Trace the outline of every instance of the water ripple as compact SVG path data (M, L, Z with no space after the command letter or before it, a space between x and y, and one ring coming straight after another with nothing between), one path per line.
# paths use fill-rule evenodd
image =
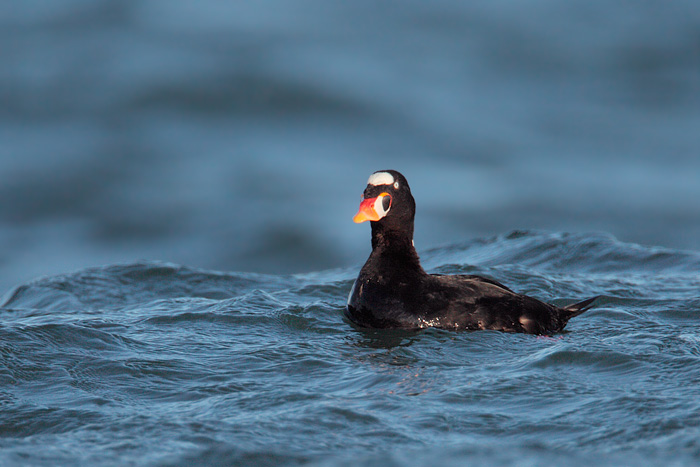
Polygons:
M608 237L522 233L429 251L422 256L434 271L485 274L534 295L564 302L597 293L603 295L596 307L571 322L565 333L547 337L490 332L455 332L433 329L418 332L358 330L344 320L342 310L356 269L287 276L213 272L160 263L107 266L39 280L20 286L7 295L0 311L0 404L5 415L0 430L3 461L16 464L18 459L38 461L38 449L64 461L99 463L130 459L135 463L231 462L319 463L331 453L338 462L351 462L353 452L383 452L395 460L414 450L418 464L429 459L503 459L501 445L525 455L535 448L539 459L575 454L578 464L601 451L612 466L617 454L648 449L700 459L697 389L700 384L700 338L698 280L695 254L659 251L613 241ZM436 443L445 446L441 452L422 458ZM605 270L593 266L598 260L607 264ZM69 453L79 445L82 458Z

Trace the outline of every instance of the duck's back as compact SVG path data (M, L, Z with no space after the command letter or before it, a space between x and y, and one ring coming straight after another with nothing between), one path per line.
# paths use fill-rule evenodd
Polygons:
M380 275L373 276L360 274L348 299L347 314L352 321L363 327L416 329L426 327L473 330L484 329L542 334L561 330L562 326L557 308L533 298L518 294L496 281L479 276L451 275L426 275L411 280L407 278L394 280Z
M528 296L517 293L496 281L479 276L445 275L431 275L437 284L434 288L443 292L436 292L447 296L447 310L433 310L437 314L447 317L453 323L455 328L500 330L500 331L534 333L539 334L559 331L562 327L557 307Z

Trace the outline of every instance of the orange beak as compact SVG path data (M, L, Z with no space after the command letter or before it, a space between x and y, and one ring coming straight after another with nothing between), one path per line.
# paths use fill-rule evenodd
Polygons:
M372 198L364 199L361 203L357 214L353 218L354 223L361 223L367 221L377 221L381 218L374 208L375 202L377 201L378 197L376 198Z

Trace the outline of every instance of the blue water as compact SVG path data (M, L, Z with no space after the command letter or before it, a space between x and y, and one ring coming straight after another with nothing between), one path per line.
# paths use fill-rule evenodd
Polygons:
M272 275L213 272L164 263L140 263L108 266L30 282L9 293L1 309L0 464L131 464L138 465L271 464L424 465L476 463L486 465L553 463L571 465L694 465L700 460L700 274L700 254L622 243L609 236L515 232L510 235L429 250L422 256L432 271L476 273L498 278L517 290L554 302L603 295L597 307L571 321L564 334L546 337L488 332L403 332L354 330L343 318L342 309L357 270L344 269L297 275Z
M0 294L5 293L0 319L0 464L249 464L504 465L661 465L698 463L700 214L700 3L694 0L643 3L591 0L510 2L438 0L328 2L324 0L238 2L157 0L23 0L0 9ZM430 330L413 334L360 332L342 320L342 309L353 279L370 251L369 227L351 223L370 172L394 168L407 176L417 203L415 243L427 269L434 272L484 274L538 298L564 303L601 294L598 306L570 322L565 333L547 338L486 332L459 333Z
M245 2L146 0L63 0L57 3L28 0L9 4L0 17L0 291L39 277L99 265L148 259L218 270L297 273L357 265L369 254L367 237L349 222L370 172L394 168L408 177L419 206L415 242L419 249L497 235L516 229L586 232L601 231L635 243L700 250L700 38L700 5L694 0L639 4L598 0L508 2L475 1L329 2L322 0Z

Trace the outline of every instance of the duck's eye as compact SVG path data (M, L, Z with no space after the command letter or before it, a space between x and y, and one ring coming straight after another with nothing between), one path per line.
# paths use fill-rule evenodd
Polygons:
M398 189L399 187L399 183L400 182L396 181L393 186L394 186L395 189Z

